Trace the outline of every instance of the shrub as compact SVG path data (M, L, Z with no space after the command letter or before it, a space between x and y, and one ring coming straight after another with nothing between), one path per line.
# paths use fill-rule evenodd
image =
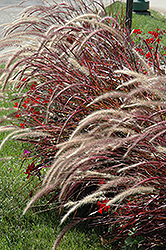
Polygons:
M165 135L166 117L165 101L166 81L163 68L164 58L160 54L160 44L158 40L154 56L150 58L143 55L148 53L145 39L145 46L139 47L138 42L132 43L131 37L124 24L120 26L115 17L106 15L106 10L102 4L94 3L90 7L81 1L77 6L62 4L46 7L37 6L28 8L24 13L24 17L13 24L6 32L6 37L1 41L0 46L7 46L13 42L21 44L20 35L23 42L30 36L30 42L24 45L9 59L2 77L3 83L2 90L10 89L14 91L13 99L15 112L8 117L13 125L14 131L11 136L20 140L29 142L32 146L25 151L25 156L33 158L26 170L27 177L40 174L42 168L50 167L45 177L39 176L43 181L43 186L30 202L24 212L28 210L37 199L49 193L57 191L60 209L64 209L66 213L62 218L61 224L73 215L74 222L70 224L64 229L55 243L56 247L68 228L81 221L90 220L92 226L103 225L107 228L107 237L111 231L111 241L118 240L121 247L131 234L138 237L142 233L145 237L145 243L148 248L165 243L165 203L166 179L165 175L166 141ZM139 55L141 47L143 52Z

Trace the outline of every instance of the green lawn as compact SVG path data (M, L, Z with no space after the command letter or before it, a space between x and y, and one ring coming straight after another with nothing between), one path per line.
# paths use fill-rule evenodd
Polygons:
M0 178L0 191L1 189L0 200L0 249L4 250L31 249L38 250L51 249L56 237L60 231L60 227L58 230L59 219L57 213L57 209L47 212L36 214L32 212L39 210L38 205L24 216L22 214L28 200L25 199L33 188L38 184L39 180L36 178L32 183L25 185L28 181L23 170L28 163L24 163L24 168L20 169L20 164L23 158L22 159L23 152L26 147L26 144L10 141L8 141L4 146L0 156L3 157L11 155L12 159L4 161L0 161L0 169L1 173ZM96 249L104 249L99 238L94 230L87 232L80 228L79 230L74 229L69 231L60 245L58 249ZM42 199L39 204L45 206L47 200ZM1 133L1 140L5 137L6 133L3 133L3 137Z

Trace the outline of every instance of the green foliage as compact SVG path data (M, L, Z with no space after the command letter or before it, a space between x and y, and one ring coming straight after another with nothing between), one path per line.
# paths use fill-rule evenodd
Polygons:
M142 244L140 243L144 242L144 237L140 236L138 236L134 238L131 236L129 237L125 240L124 245L121 249L122 250L133 250L131 249L135 250L139 249L140 250L145 250L145 247L141 246Z

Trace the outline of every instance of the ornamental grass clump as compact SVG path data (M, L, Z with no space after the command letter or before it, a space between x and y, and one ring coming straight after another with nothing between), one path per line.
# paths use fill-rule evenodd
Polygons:
M105 225L106 229L105 237L111 236L110 241L118 241L119 246L122 246L129 235L137 236L144 235L144 244L147 248L165 245L166 209L166 109L166 79L163 67L164 60L160 60L160 43L158 42L155 56L151 57L152 63L145 55L149 52L141 53L137 42L132 42L131 37L124 24L119 25L115 17L108 16L104 6L90 1L92 5L87 5L82 2L75 5L60 4L48 7L31 7L25 10L23 18L15 22L6 32L6 37L0 42L0 46L19 37L26 41L27 35L31 36L28 44L19 44L19 48L9 60L1 77L3 91L14 91L13 95L9 95L14 102L13 113L8 116L8 120L12 125L13 132L2 142L1 147L9 137L28 142L30 146L24 153L25 158L31 157L32 161L27 167L26 172L28 179L37 174L42 182L42 186L26 207L24 213L40 198L45 195L51 194L62 214L61 225L68 223L56 241L53 249L55 249L67 230L78 222L89 220L91 226ZM48 170L45 176L41 176L40 171L44 168ZM72 224L68 221L72 218Z
M125 26L121 27L113 17L107 15L105 8L99 3L89 5L78 3L77 7L63 3L49 7L43 6L28 7L24 12L23 16L6 29L4 36L0 43L1 47L8 47L9 43L16 45L16 52L9 57L10 51L3 56L2 60L6 60L6 66L1 77L2 91L14 92L11 97L13 101L14 114L8 117L16 130L23 129L27 130L25 134L21 137L19 134L19 140L28 141L32 144L31 153L32 159L39 168L51 165L57 149L56 145L66 140L81 120L87 115L94 111L102 108L119 107L120 103L112 98L109 105L104 102L88 107L88 104L92 102L95 98L115 88L122 82L130 79L130 76L125 75L121 77L115 75L113 71L127 68L136 70L136 62L132 53L128 35L125 31ZM37 161L42 157L42 162Z
M30 208L37 199L51 191L55 190L59 187L59 197L60 207L67 208L66 214L62 217L61 224L65 222L70 216L74 215L73 220L78 219L81 211L84 211L83 218L93 219L93 225L108 225L112 228L111 235L122 242L134 228L135 230L135 235L144 235L147 241L146 244L149 248L156 244L165 244L165 224L166 206L165 202L166 180L165 172L166 170L165 162L166 158L165 150L166 144L165 138L166 126L165 114L166 96L164 96L166 79L165 77L143 77L139 74L135 74L134 80L140 84L135 87L124 96L123 104L117 109L103 109L96 111L84 118L73 132L67 141L57 145L60 149L55 156L55 161L43 181L43 187L30 202L25 210L25 212ZM109 92L93 101L90 106L109 98ZM119 98L123 98L120 90L126 87L127 81L125 85L119 86L119 91L115 92L117 98L119 92ZM131 71L122 72L118 71L117 74L125 74L134 75ZM110 96L115 93L111 90Z

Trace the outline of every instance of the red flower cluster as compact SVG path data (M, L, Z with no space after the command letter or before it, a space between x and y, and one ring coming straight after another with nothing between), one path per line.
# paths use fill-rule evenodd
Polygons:
M100 202L99 200L97 203L98 209L98 213L102 214L104 212L102 211L108 212L108 209L111 207L106 205L108 201L107 197L106 199Z
M166 34L166 31L164 30L159 30L158 28L153 31L150 31L147 33L153 36L149 39L146 39L146 41L148 44L153 43L155 42L160 43L161 39L158 37L160 37L164 34Z
M102 201L98 201L97 203L98 209L98 213L102 214L104 212L102 211L107 212L109 211L107 210L111 207L106 205L108 201L107 197L106 199ZM101 186L102 185L105 183L105 179L99 179L98 182Z
M151 65L155 63L153 62L156 60L158 60L160 53L158 53L159 44L160 44L162 36L165 34L166 34L166 32L165 30L161 30L157 28L153 31L150 31L148 32L149 36L148 38L145 38L142 40L143 37L140 37L140 39L147 45L143 47L141 41L137 46L137 42L136 41L137 48L134 49L140 53L138 54L145 56L146 60L147 59L149 66L153 66ZM132 33L137 35L142 33L143 32L139 29L134 29ZM135 44L133 39L132 43L133 45ZM144 69L142 66L142 70L144 71ZM145 34L146 33L142 34L145 35ZM163 56L165 55L164 53Z
M148 59L151 58L151 53L149 51L146 55L147 60Z
M135 29L134 28L133 33L137 34L141 34L143 32L139 29Z
M165 29L164 31L162 31L157 28L153 31L149 31L148 34L152 34L152 36L155 36L153 37L158 38L159 35L163 35L165 33Z
M36 88L37 85L35 84L37 83L33 83L30 88L31 92L33 92Z
M18 108L18 103L16 101L14 106L12 107L17 108Z
M26 115L29 114L29 117L32 117L32 119L37 121L37 122L41 124L41 122L39 122L41 114L41 112L38 105L36 104L44 105L48 103L49 103L49 99L51 98L53 91L51 88L47 90L48 92L41 96L42 95L38 93L36 89L36 87L37 85L35 81L30 87L30 93L33 93L35 90L35 95L30 96L26 97L22 103L19 105L16 101L13 107L16 108L17 108L17 112L15 116L16 118L20 118L22 113L25 113L26 111ZM26 126L26 121L27 123L26 119L23 123L20 123L20 127L23 128ZM24 78L23 81L24 81L28 78Z
M101 179L98 181L100 185L104 184L105 182L105 180L103 179Z
M24 129L26 124L24 123L20 123L20 127Z

